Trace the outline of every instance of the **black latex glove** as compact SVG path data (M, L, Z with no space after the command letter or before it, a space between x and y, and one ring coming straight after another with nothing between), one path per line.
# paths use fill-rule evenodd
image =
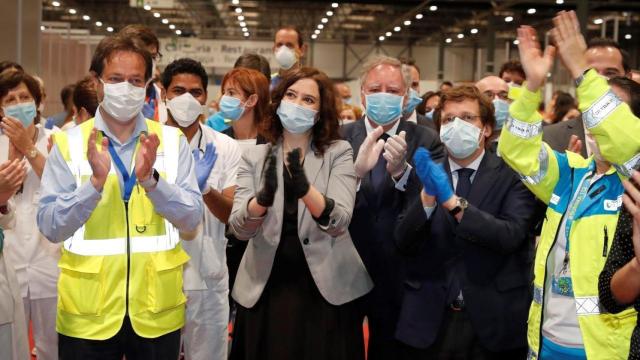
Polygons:
M277 175L276 156L274 150L270 150L265 159L262 175L262 186L256 196L256 200L259 205L265 207L271 207L274 202L275 193L277 189Z
M310 186L303 169L301 162L301 152L300 148L296 148L287 154L288 168L292 178L292 190L296 198L301 198L307 194L309 190Z

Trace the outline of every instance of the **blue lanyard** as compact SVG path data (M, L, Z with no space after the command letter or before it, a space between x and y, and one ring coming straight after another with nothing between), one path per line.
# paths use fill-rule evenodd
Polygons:
M135 185L137 180L134 166L130 176L123 162L117 153L113 145L113 141L109 140L108 145L108 149L114 163L123 177L124 188L123 199L126 203L129 201L133 188Z

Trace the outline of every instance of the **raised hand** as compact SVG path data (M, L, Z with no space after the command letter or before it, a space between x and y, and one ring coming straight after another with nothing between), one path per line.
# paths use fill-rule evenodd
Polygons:
M0 193L15 192L19 187L23 183L26 176L26 170L24 160L15 159L13 160L8 160L1 164L0 165Z
M582 142L579 138L579 137L575 135L571 135L567 150L575 153L580 154L583 146Z
M261 179L261 187L256 196L256 202L263 207L270 207L274 204L275 193L277 189L277 162L275 150L269 149L266 157Z
M91 132L88 140L87 153L87 159L91 167L93 174L91 177L91 181L97 191L101 191L111 168L111 158L108 149L108 139L106 136L102 138L102 149L98 150L96 145L97 131L94 127Z
M22 122L14 118L9 116L5 116L0 124L2 129L9 139L12 145L25 157L29 151L33 149L34 145L32 138L28 133L27 129L23 126Z
M199 149L195 149L192 151L195 161L195 171L198 184L201 193L204 193L206 189L206 182L212 170L215 165L218 155L216 151L215 145L212 143L208 143L205 148L205 153L201 158Z
M527 81L527 89L533 92L537 91L543 84L553 64L556 48L550 45L545 49L544 54L541 50L539 41L537 39L535 29L529 26L522 26L517 30L518 40L518 47L520 55L520 60L526 73Z
M369 134L367 136L360 147L354 165L356 174L358 178L363 178L376 164L385 144L384 140L378 138L385 132L382 126L378 126Z
M423 148L419 148L414 155L414 161L416 172L418 176L423 184L425 193L432 196L435 196L438 203L443 204L453 197L454 193L447 174L441 164L437 164L432 160L428 151Z
M406 167L407 145L405 140L406 136L406 131L401 131L400 133L389 138L384 145L384 151L383 156L387 162L386 168L393 178L397 178L403 173Z
M141 132L139 142L140 143L138 153L136 154L135 165L135 171L138 181L142 182L147 179L152 175L152 170L156 159L157 149L160 143L158 136L155 134L146 135Z
M569 71L575 80L588 68L585 52L587 48L586 42L580 30L580 24L574 11L560 11L553 20L554 27L551 31L552 37L557 47L558 54L563 64Z
M301 148L296 148L287 154L288 169L292 178L292 184L293 182L292 190L294 193L295 197L299 199L305 196L309 192L310 186L306 176L302 165L301 156Z

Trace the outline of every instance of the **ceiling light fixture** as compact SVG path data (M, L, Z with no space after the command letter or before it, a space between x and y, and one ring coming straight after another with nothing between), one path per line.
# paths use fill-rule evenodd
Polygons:
M435 5L431 5L433 6L430 6L429 10L433 12L433 11L437 11L438 7Z
M96 21L95 24L97 27L100 27L104 24L100 21Z
M423 18L423 14L419 13L415 15L415 18L419 20Z
M177 35L181 35L182 33L182 31L178 29L178 30L175 31L176 36Z
M396 28L395 26L393 30L396 32L398 32L402 29L401 28L400 26L396 26Z
M534 14L536 13L536 9L534 8L529 8L527 11L528 14Z
M380 41L384 41L385 40L385 36L379 36L378 40Z
M148 4L145 4L143 7L144 10L149 11L153 8Z
M504 21L508 23L513 21L514 20L513 16L508 16L504 18Z
M447 43L451 43L452 41L452 39L450 38L448 38L444 41Z
M405 26L409 26L411 25L411 21L409 20L405 20L404 23Z
M471 34L476 34L478 33L478 29L476 28L472 28L470 31Z

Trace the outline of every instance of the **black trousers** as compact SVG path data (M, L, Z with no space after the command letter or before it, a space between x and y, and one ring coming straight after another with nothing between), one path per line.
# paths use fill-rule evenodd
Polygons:
M448 309L445 315L437 338L432 346L426 349L418 349L403 344L399 358L406 360L525 360L527 356L527 346L500 352L493 352L481 345L473 329L467 312Z
M116 335L109 339L105 340L90 340L71 337L59 334L59 360L80 360L84 359L107 360L122 360L124 355L128 360L148 359L149 360L177 360L179 356L180 346L180 329L156 338L144 338L136 334L132 327L129 317L124 318L122 327Z

